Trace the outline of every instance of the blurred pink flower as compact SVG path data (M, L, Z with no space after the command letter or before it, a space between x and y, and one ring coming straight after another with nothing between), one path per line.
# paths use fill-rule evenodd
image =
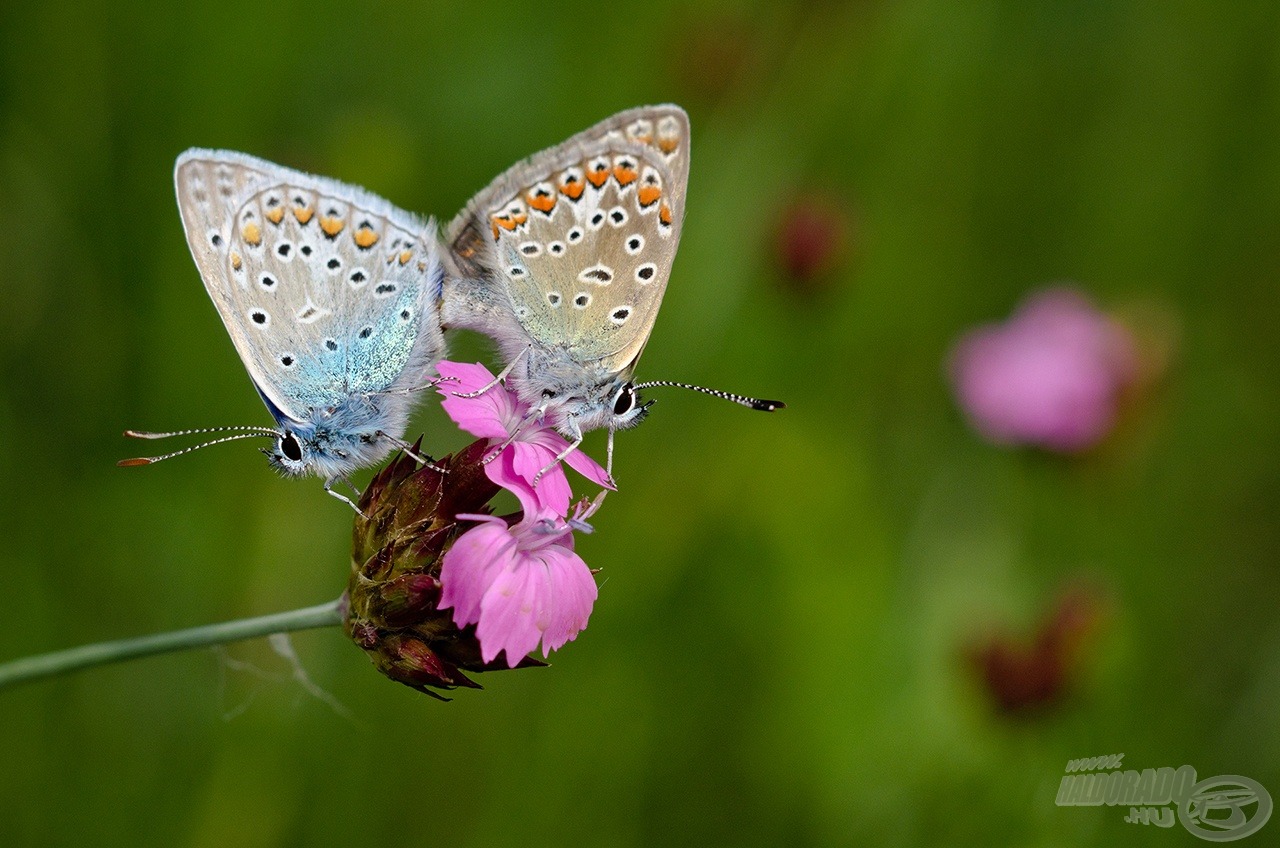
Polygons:
M1082 451L1094 445L1108 433L1115 422L1119 395L1134 380L1137 358L1134 341L1126 329L1097 309L1084 294L1072 288L1056 288L1037 293L1024 302L1006 323L981 326L965 335L957 344L951 358L951 374L959 403L975 428L993 443L1027 444L1062 452Z
M541 421L527 420L530 408L502 384L495 385L473 398L457 396L480 391L494 382L494 375L482 365L440 361L436 368L443 379L437 388L443 396L442 407L459 427L477 437L492 439L495 447L511 439L497 458L485 465L486 475L491 481L518 494L525 493L536 500L539 510L526 512L546 511L562 518L567 514L572 497L570 486L562 467L553 459L570 444L561 434ZM579 473L603 487L614 488L604 468L579 449L568 454L564 461ZM549 465L549 470L533 485L534 478Z
M583 523L594 511L600 500L590 506L580 506L573 519L566 521L563 516L541 508L530 489L516 489L524 510L524 517L511 527L502 519L487 515L458 515L457 519L479 521L478 525L460 536L444 556L440 577L443 587L439 609L453 608L453 620L459 628L474 623L484 662L489 663L505 650L507 665L513 668L541 643L544 657L563 646L585 628L598 592L590 569L573 550L572 528L591 529Z

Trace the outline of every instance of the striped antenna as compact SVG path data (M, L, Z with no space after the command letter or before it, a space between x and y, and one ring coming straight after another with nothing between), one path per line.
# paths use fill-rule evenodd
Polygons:
M246 425L244 426L231 426L191 429L168 432L154 432L127 430L123 433L127 437L142 439L160 439L178 436L230 432L244 432L265 435L279 435L275 430L260 426Z
M222 443L250 438L265 437L275 438L280 434L265 428L211 428L206 430L183 431L176 433L155 434L126 431L127 436L146 439L163 438L173 435L182 435L191 433L212 432L231 430L252 430L248 432L240 432L159 456L124 459L117 462L118 467L129 467L149 465L196 451L203 448Z
M759 399L727 392L674 381L653 381L634 384L633 388L638 390L654 387L669 386L683 388L721 398L758 411L773 411L784 408L786 404L780 401Z

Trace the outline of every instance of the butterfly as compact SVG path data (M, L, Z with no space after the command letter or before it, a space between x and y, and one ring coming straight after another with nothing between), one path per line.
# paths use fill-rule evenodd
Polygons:
M609 428L609 469L612 464L613 432L639 424L652 404L639 401L638 390L656 386L677 386L711 394L758 410L773 411L785 404L670 381L634 382L634 372L654 324L670 276L684 216L690 155L689 117L678 105L663 105L626 110L510 168L474 197L447 228L442 323L447 328L463 327L492 337L507 365L502 374L536 418L550 423L570 441L559 460L581 444L585 431Z
M163 456L121 461L122 465L146 465L209 445L242 438L271 437L275 446L263 450L271 466L286 476L320 475L329 494L356 506L331 487L355 470L375 463L397 448L410 450L402 439L415 393L429 385L425 375L445 350L439 317L442 277L435 227L360 188L292 170L239 152L192 149L179 156L175 168L177 198L187 241L207 290L258 393L275 420L276 427L209 428L168 433L127 432L137 438L155 438L196 433L235 433Z

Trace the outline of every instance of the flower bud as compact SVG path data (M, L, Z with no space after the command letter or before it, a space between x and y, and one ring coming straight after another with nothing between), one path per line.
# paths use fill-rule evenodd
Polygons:
M387 465L370 483L359 503L361 513L354 525L352 571L347 594L346 633L367 653L377 669L391 679L438 698L433 689L451 690L459 686L481 688L463 673L508 668L507 663L484 663L474 627L458 628L449 613L437 610L442 588L439 577L442 555L466 528L457 525L456 514L488 514L488 502L500 489L488 479L481 462L489 449L485 438L453 455L421 468L410 456L402 454ZM515 667L542 665L538 660L526 659Z

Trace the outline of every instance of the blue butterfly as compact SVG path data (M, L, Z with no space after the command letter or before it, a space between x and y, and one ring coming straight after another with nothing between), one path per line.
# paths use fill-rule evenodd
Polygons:
M192 149L179 156L175 169L177 198L188 243L205 285L258 392L276 422L276 427L211 428L167 433L127 432L138 439L220 431L231 434L172 454L121 461L122 466L149 464L213 444L244 438L272 437L276 444L265 452L272 467L287 476L320 475L329 494L356 506L331 486L354 470L377 463L396 448L409 450L402 438L416 392L429 387L431 368L445 353L440 317L442 278L434 226L357 187L299 172L236 152Z

